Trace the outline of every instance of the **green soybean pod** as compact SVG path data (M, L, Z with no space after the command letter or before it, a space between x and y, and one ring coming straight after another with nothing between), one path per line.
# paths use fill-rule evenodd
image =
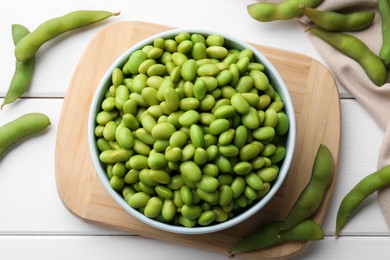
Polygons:
M384 0L378 0L377 3L382 22L381 26L382 30L382 42L379 54L379 56L383 61L388 68L390 67L390 4L388 1Z
M77 10L79 11L74 11L64 15L65 16L56 17L44 22L28 35L21 40L15 47L15 56L19 61L24 62L28 60L33 57L38 49L46 42L56 37L65 32L86 26L100 21L108 18L115 15L115 16L120 14L106 11L84 10Z
M368 175L358 182L345 196L341 202L338 209L336 220L336 235L338 235L342 229L347 223L353 215L360 204L370 195L381 188L389 185L390 181L390 166L388 165L381 168L375 172Z
M330 32L317 27L312 27L306 31L316 36L323 40L341 53L345 55L359 63L364 70L367 75L372 82L379 87L386 83L388 73L385 65L383 61L374 53L368 48L366 44L356 37L346 33L338 32ZM351 46L355 46L352 49Z
M324 196L333 179L334 165L332 155L328 147L322 144L318 148L312 168L312 173L311 178L299 196L289 213L283 224L281 225L280 230L287 230L291 228L298 223L307 218L311 216L318 208L320 206Z
M323 230L321 226L312 220L308 219L299 223L295 226L289 230L278 232L279 228L283 222L280 221L276 222L271 222L267 223L256 230L251 234L243 239L236 245L233 248L231 252L232 254L256 250L267 248L276 245L291 241L303 241L322 240L324 236Z
M29 60L25 62L21 62L17 60L16 61L14 74L12 78L7 92L0 109L5 105L9 104L13 102L17 99L24 93L25 93L30 86L34 71L35 67L35 58L33 55ZM29 30L22 25L18 24L12 24L12 37L15 45L19 43L22 38L29 34Z
M28 137L39 133L46 129L50 124L50 119L45 115L41 113L29 113L24 115L23 115L12 121L0 127L0 158L5 155L5 154L9 149Z
M326 11L308 7L301 5L300 7L303 13L315 24L321 28L330 31L358 31L362 30L371 26L375 17L375 13L370 11L359 11L348 13L341 13L333 11Z
M258 2L251 4L247 6L247 10L250 16L256 20L266 22L277 20L287 20L295 18L303 14L302 10L300 9L300 5L304 5L310 7L315 7L324 1L322 0L286 0L288 1L277 2L279 3L262 2Z

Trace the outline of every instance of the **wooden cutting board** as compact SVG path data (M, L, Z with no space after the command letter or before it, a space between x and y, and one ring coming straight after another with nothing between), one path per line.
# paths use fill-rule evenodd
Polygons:
M252 44L258 49L271 61L280 73L290 91L296 116L297 130L296 150L291 168L285 182L272 200L262 211L243 223L224 231L201 235L179 235L159 230L146 225L128 214L111 198L103 186L94 169L89 151L87 136L88 114L95 90L104 73L114 61L126 50L134 44L152 35L172 28L166 26L136 21L123 21L106 26L93 38L83 54L75 71L66 94L58 127L55 160L56 182L59 195L68 210L85 221L139 235L217 252L228 255L231 248L241 239L265 222L272 220L280 220L284 218L310 178L312 165L319 143L327 145L332 152L337 170L340 138L340 108L338 92L334 79L328 70L316 60L300 54L260 45ZM253 259L282 258L294 255L303 250L310 243L288 243L268 249L236 255L237 259ZM322 205L314 217L319 224L323 222L333 193L334 181Z

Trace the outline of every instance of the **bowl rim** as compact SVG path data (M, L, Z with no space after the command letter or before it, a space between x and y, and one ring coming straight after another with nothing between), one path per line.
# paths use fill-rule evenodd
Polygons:
M87 131L90 152L95 170L101 180L103 185L108 192L123 209L132 216L146 224L161 230L179 234L205 234L220 231L235 226L253 216L261 209L272 199L283 183L288 173L292 162L295 149L296 135L296 124L293 104L288 90L281 76L272 63L258 50L253 46L246 42L238 38L227 33L204 29L182 28L177 29L173 29L158 33L138 42L129 48L116 59L107 70L99 82L94 94L90 107ZM208 226L200 227L191 227L177 226L146 217L145 215L128 205L124 198L110 186L107 176L102 163L97 156L98 152L94 131L96 124L96 116L100 109L101 102L98 102L103 99L102 91L106 88L111 77L113 69L123 65L131 53L140 49L147 44L152 43L153 39L160 37L165 39L173 37L181 32L196 33L203 35L218 34L223 36L227 44L238 46L242 49L248 48L252 50L256 59L260 61L264 65L267 76L272 83L276 91L281 97L285 105L284 111L289 119L290 126L287 137L286 148L287 152L279 171L277 178L273 182L271 188L267 194L244 211L236 216L226 221Z

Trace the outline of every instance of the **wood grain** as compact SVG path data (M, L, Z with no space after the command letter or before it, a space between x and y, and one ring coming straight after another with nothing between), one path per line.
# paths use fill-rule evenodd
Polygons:
M327 145L332 152L337 170L340 139L340 113L339 94L334 80L331 74L323 65L309 57L300 54L260 45L252 44L258 49L271 61L280 73L290 92L296 116L297 132L296 150L291 168L285 182L270 203L260 212L241 224L226 230L214 233L201 235L178 235L156 229L148 226L126 213L109 195L103 186L94 169L89 152L87 133L88 112L96 88L102 76L112 63L126 50L137 42L159 32L171 29L171 27L136 21L125 21L105 26L92 40L84 52L74 73L66 94L58 127L55 159L56 181L58 193L67 209L75 215L86 221L143 236L213 251L228 255L231 247L266 221L283 219L310 178L313 159L320 143ZM235 255L240 259L249 259L286 258L302 251L310 243L287 243L270 249ZM321 224L326 215L334 186L333 182L321 207L313 218Z

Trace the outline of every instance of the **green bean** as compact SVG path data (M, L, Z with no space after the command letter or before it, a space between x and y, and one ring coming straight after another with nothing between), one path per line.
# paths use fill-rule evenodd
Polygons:
M389 1L385 0L378 0L377 2L379 11L382 21L382 41L381 48L379 54L379 56L383 61L388 68L390 68L390 5Z
M377 171L368 175L358 182L346 195L341 202L337 213L336 222L336 235L338 235L342 229L348 222L353 215L357 208L367 197L383 187L389 186L390 182L390 166L388 165L383 167Z
M330 185L333 179L334 167L333 159L330 151L328 147L322 144L318 148L312 168L311 178L303 190L293 206L284 222L280 227L280 230L287 230L293 227L298 223L314 214L322 202L326 192Z
M119 15L119 13L115 13L104 11L82 10L77 10L79 11L74 11L59 17L56 17L44 22L40 25L33 31L22 39L20 41L15 48L15 55L17 59L21 62L25 62L33 57L39 48L46 42L68 31L80 28L103 20L113 16Z
M385 85L387 78L387 72L386 67L382 60L365 45L362 41L355 37L346 33L338 32L331 32L321 29L317 27L312 27L306 31L320 38L329 44L335 49L359 63L369 78L375 85L380 86Z
M29 60L25 62L21 62L17 60L16 61L14 74L12 78L7 92L0 109L5 105L9 104L13 102L26 92L29 87L31 83L35 67L35 58L33 55ZM13 41L16 46L22 38L29 34L28 29L22 25L18 24L12 24L12 33Z
M349 13L346 14L333 11L325 11L312 8L301 5L300 7L303 13L315 24L319 27L326 30L331 31L359 31L367 28L372 25L373 21L375 17L375 13L370 11L365 11Z
M324 234L321 226L313 221L308 219L299 223L291 229L284 231L279 232L281 226L284 222L271 222L267 223L256 230L248 236L241 240L238 244L234 246L231 252L233 254L267 248L272 246L281 244L286 242L295 241L302 241L323 240Z
M251 17L259 21L266 22L278 20L287 20L295 18L302 15L302 10L298 7L302 4L309 7L316 7L324 1L322 0L287 0L280 2L276 3L264 2L258 2L251 4L246 8L248 12Z
M12 121L7 123L0 127L0 158L4 156L9 150L20 142L31 136L39 133L46 129L50 124L50 119L45 115L41 113L30 113L23 115Z

